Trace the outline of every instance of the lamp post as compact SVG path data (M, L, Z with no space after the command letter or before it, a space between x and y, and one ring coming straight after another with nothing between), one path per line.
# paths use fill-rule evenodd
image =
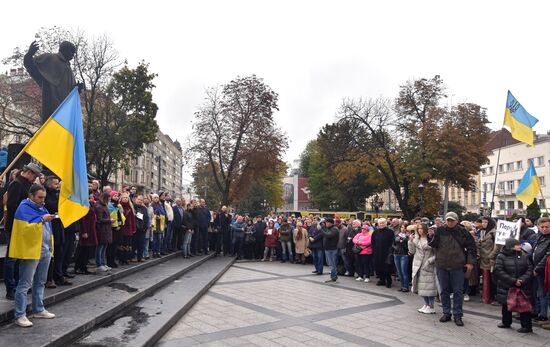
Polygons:
M425 187L421 182L418 187L419 195L420 198L419 203L420 213L421 213L424 207L424 191Z
M384 203L383 199L376 194L370 201L371 206L373 210L374 210L376 214L376 218L378 218L379 214L379 210L380 210Z

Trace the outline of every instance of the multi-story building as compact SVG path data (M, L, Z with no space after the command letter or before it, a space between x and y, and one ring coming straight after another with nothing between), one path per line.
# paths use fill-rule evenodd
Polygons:
M124 167L115 177L116 186L135 186L139 193L148 193L169 192L174 196L181 196L184 192L182 178L183 155L181 145L177 140L173 141L168 135L164 134L159 130L157 134L157 138L155 142L145 145L142 155L134 159L130 159Z
M491 151L488 157L489 163L481 167L480 190L482 198L482 207L490 208L493 200L493 215L502 216L510 216L514 214L524 214L526 207L515 195L519 184L530 162L533 162L541 185L541 192L536 198L542 210L546 209L548 196L550 196L550 187L546 184L550 178L550 134L535 134L534 146L531 147L512 138L510 133L504 129L494 133L488 145ZM500 147L500 159L498 158Z

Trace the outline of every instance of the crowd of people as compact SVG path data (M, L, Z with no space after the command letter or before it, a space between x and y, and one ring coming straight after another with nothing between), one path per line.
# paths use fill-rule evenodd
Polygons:
M422 305L417 311L422 314L436 314L435 302L440 301L442 309L441 323L453 320L457 326L463 326L463 302L483 293L484 301L501 306L503 316L499 328L509 328L513 321L512 312L518 312L521 325L519 333L531 332L533 319L549 330L548 315L550 284L550 267L546 264L550 251L550 219L545 217L538 219L524 218L518 238L507 239L504 245L496 244L496 221L486 216L474 222L460 221L455 212L449 212L442 218L417 218L409 222L400 218L368 220L329 218L323 219L317 216L282 216L273 212L267 216L231 215L226 206L212 212L204 200L186 200L166 193L138 195L134 186L118 192L93 180L89 185L90 206L87 215L74 224L64 227L57 215L60 183L56 177L42 177L37 165L29 164L10 178L11 182L3 196L5 208L5 229L9 243L4 272L7 299L14 299L16 324L24 327L33 326L26 316L27 294L31 290L33 318L55 318L43 305L44 288L71 285L71 278L78 274L87 275L96 272L107 272L114 268L177 252L184 258L210 254L267 262L278 261L304 265L312 260L314 275L324 275L326 263L331 271L327 283L337 283L339 276L354 277L356 281L389 288L398 280L398 291L405 293L412 292L420 296ZM20 231L36 223L43 234L30 238ZM521 302L519 306L510 304L512 299ZM95 259L95 269L88 268ZM74 261L74 271L68 272ZM22 218L28 224L20 225Z

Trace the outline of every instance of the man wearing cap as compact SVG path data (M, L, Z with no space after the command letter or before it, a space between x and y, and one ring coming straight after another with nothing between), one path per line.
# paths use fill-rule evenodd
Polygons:
M321 231L323 235L323 247L325 251L325 256L329 265L331 269L331 279L324 282L327 283L336 282L338 277L337 274L337 269L338 249L337 249L339 238L339 230L334 224L334 220L331 218L327 218L325 221L325 225Z
M13 301L15 298L15 290L17 286L17 282L15 274L16 259L8 258L9 250L9 242L11 235L15 213L20 203L28 197L29 190L32 184L41 173L41 169L34 163L30 163L24 166L22 170L16 177L8 187L7 198L7 212L5 228L6 238L8 240L6 257L4 260L4 279L6 287L6 298Z
M443 315L440 319L440 322L446 322L451 320L451 310L456 326L464 326L462 320L463 312L462 308L463 302L463 289L464 279L469 277L477 258L477 251L475 242L471 234L459 225L457 213L450 212L445 215L445 225L439 227L434 231L429 231L429 245L435 249L435 264L437 272L437 277L441 287L441 301L443 309ZM450 294L453 293L453 303L451 309L451 303Z

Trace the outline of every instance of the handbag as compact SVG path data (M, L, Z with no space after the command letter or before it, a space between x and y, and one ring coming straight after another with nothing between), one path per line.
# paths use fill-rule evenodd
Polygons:
M507 299L507 307L508 311L512 312L516 312L523 313L532 311L532 307L531 303L529 299L521 289L516 287L509 288Z
M304 252L304 256L307 257L311 255L311 253L312 253L310 248L308 247L306 248L305 248Z
M358 254L363 250L359 245L355 244L354 244L352 248L352 252L356 254Z

